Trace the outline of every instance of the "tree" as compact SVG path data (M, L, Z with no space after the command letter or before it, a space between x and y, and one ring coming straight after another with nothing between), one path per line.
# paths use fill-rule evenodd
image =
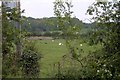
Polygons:
M120 60L120 30L120 1L114 1L116 2L112 1L114 2L97 2L93 3L93 5L89 7L90 8L86 11L90 14L88 15L93 15L93 14L97 15L93 17L93 20L97 23L97 27L95 33L93 33L94 38L92 37L93 39L92 40L98 43L99 42L103 45L102 52L97 52L102 55L101 56L97 56L94 58L98 61L96 62L94 62L96 66L96 68L92 68L97 71L96 75L92 75L95 77L103 78L118 79L120 78L120 68L119 70Z
M39 67L38 63L39 57L36 50L34 49L36 48L33 48L34 45L29 45L31 44L27 42L29 42L26 38L27 32L23 31L22 31L18 28L16 28L16 21L18 24L22 24L24 20L26 20L22 15L22 18L19 14L23 13L22 12L21 10L21 12L17 12L18 9L16 8L12 8L12 9L8 7L5 7L2 3L2 35L3 33L2 38L2 60L3 58L2 63L2 77L5 78L20 78L25 77L25 78L27 77L34 78L39 76ZM22 51L23 51L20 55L18 50L17 52L16 49L17 48L19 48L15 45L18 44L19 41L22 47ZM27 68L26 66L27 64ZM28 66L29 64L29 68ZM32 50L31 48L32 47ZM29 60L30 59L32 60ZM23 74L25 75L22 75Z
M92 18L97 25L94 29L93 33L90 35L92 36L90 40L91 42L89 43L94 44L99 44L99 42L102 46L102 49L96 51L92 53L88 53L90 54L84 58L83 59L81 62L85 64L83 66L81 69L80 67L78 72L77 70L76 76L71 75L67 75L70 73L68 73L65 75L61 77L66 78L71 78L71 77L79 80L79 78L89 78L97 80L97 79L101 79L108 80L106 79L115 80L119 80L120 78L120 45L120 24L120 1L114 2L98 2L96 1L88 8L87 13L90 15L94 15L94 17ZM69 27L66 27L65 23L68 23L70 27L71 26L70 21L71 17L70 16L71 13L68 14L68 16L64 15L66 12L64 11L67 11L65 6L64 2L57 0L55 4L55 13L58 18L58 23L61 30L63 30L64 34L65 35L67 35L66 39L66 42L70 51L72 51L69 53L74 53L73 57L76 59L79 59L77 55L74 54L78 53L75 51L75 47L71 45L72 41L76 38L74 37L69 36L71 34L67 34L69 33L73 34L74 29L69 29ZM68 10L70 10L69 8ZM68 44L67 42L68 40ZM78 42L77 43L78 45Z
M80 58L79 55L80 55L79 50L80 50L78 44L79 46L81 42L80 41L80 30L81 24L77 25L72 21L72 15L73 11L71 11L71 9L73 6L71 2L67 0L66 1L60 0L56 0L54 3L54 12L56 17L57 15L57 23L59 30L63 32L63 36L66 42L66 45L68 49L70 56L71 59L74 59L80 62L81 64L82 65L81 61L78 59Z
M20 34L19 36L20 31L15 27L14 22L17 22L18 21L18 17L19 17L16 12L17 10L16 8L12 9L8 7L6 7L3 3L2 5L2 51L3 55L2 53L3 59L3 63L2 61L3 67L3 72L2 70L3 74L3 78L4 77L11 74L16 75L17 71L18 71L18 67L15 65L17 65L16 61L17 63L17 58L18 56L16 54L16 45L15 45L20 39Z

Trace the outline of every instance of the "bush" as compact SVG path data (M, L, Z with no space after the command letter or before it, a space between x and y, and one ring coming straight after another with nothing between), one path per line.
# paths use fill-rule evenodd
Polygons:
M38 52L36 50L34 45L29 43L31 45L27 45L23 52L22 56L21 54L21 59L20 59L22 71L23 77L28 78L35 78L39 77L39 76L40 68L39 70L40 67L39 62L38 62L41 57L40 56L39 54L38 56Z

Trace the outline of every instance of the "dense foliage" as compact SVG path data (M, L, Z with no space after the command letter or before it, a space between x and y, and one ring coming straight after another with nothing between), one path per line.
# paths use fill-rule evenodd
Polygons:
M3 66L2 64L3 70L2 68L3 77L11 76L14 75L14 76L17 75L17 74L19 70L16 62L18 57L17 58L18 54L16 54L16 45L18 41L19 43L20 34L19 36L20 31L14 26L16 25L13 25L13 21L16 21L15 18L18 18L18 14L17 16L15 12L16 10L17 9L10 10L12 9L4 7L4 6L3 4L2 15L2 52L3 60L2 62ZM11 10L11 13L6 13L10 11Z
M12 8L12 9L8 7L5 7L2 3L2 58L3 56L2 61L2 77L5 78L20 78L24 76L26 78L30 77L34 78L32 77L37 77L39 73L39 67L38 63L39 57L37 52L34 48L32 49L30 48L34 46L32 45L27 43L29 41L26 38L27 32L23 31L21 31L20 25L23 23L24 19L24 18L19 15L22 13L15 8ZM24 66L27 64L31 64L31 66L28 67ZM29 59L32 59L28 61L30 62L27 62L28 57L30 57ZM26 44L29 46L31 47L27 47L26 48ZM29 71L28 69L30 67ZM23 74L25 75L22 75Z
M93 37L94 41L100 42L103 45L102 52L97 51L96 53L98 53L102 55L100 56L95 56L95 58L97 61L98 62L94 62L96 66L95 68L92 68L97 71L96 75L92 75L96 77L98 76L98 78L102 78L119 79L120 77L120 68L119 70L120 60L119 62L120 58L120 40L119 42L120 36L120 20L119 22L120 18L120 1L116 1L118 2L98 2L94 3L90 8L89 6L88 13L90 14L94 13L97 15L93 18L98 24L96 25L100 26L96 29L98 30L94 33L93 32L94 39Z
M56 74L59 75L59 78L73 78L77 80L79 80L79 78L88 78L98 80L96 79L101 79L108 80L106 79L115 80L119 80L120 78L120 71L119 67L120 63L120 27L120 1L115 1L117 2L112 1L114 2L97 2L93 3L93 5L88 8L87 12L89 15L93 15L93 12L95 15L97 15L92 18L96 24L96 27L93 28L93 32L90 32L90 40L89 44L92 45L97 44L101 44L102 48L103 49L98 50L93 53L89 53L89 55L83 58L81 62L84 63L83 66L78 69L74 70L70 69L64 74ZM63 27L60 27L64 29L61 30L68 32L67 31L66 29L63 28L64 23L63 24L62 20L65 20L66 16L64 17L63 15L65 14L66 14L64 9L66 9L64 2L57 0L55 6L55 13L57 16L60 24L59 25ZM75 48L70 48L73 52L75 56L74 57L76 60L78 57L79 56L75 55L77 53L74 49ZM67 19L68 23L70 19L70 17L68 14ZM76 39L73 37L69 39L72 40ZM74 30L70 30L70 33L74 32L72 31ZM67 13L70 14L72 13L70 12ZM70 5L69 3L68 6ZM64 14L62 15L60 14ZM67 36L69 36L68 34ZM59 7L56 7L57 6Z
M26 45L22 55L21 56L20 60L19 61L20 63L19 64L22 69L23 73L22 74L23 77L28 78L38 78L39 76L40 68L39 70L40 67L39 62L38 62L40 58L40 54L39 56L38 53L36 49L34 44L36 43L33 42L27 42L27 45ZM29 45L30 44L32 45Z

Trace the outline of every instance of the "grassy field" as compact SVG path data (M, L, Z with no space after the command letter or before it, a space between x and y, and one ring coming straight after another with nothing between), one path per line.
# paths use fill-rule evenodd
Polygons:
M49 75L47 74L51 74L51 70L53 66L51 66L55 63L59 62L61 60L62 56L66 54L67 53L68 53L67 49L65 45L65 41L62 39L58 39L56 40L52 41L54 40L35 40L36 46L36 47L40 53L41 53L43 57L40 62L41 69L40 67L41 70L40 75L40 77L48 77ZM94 51L99 48L101 47L97 46L89 46L88 44L84 43L83 42L82 46L79 47L82 49L83 49L84 53L80 53L83 55L81 56L86 56L89 52L90 51ZM59 45L59 43L61 43L64 45Z
M55 40L53 43L52 40L36 40L36 46L39 50L39 51L42 55L43 57L40 62L41 70L41 72L40 77L44 77L48 76L49 73L51 68L52 64L56 63L60 60L63 55L67 53L67 50L65 46L65 42L62 40ZM60 46L59 45L60 41L62 43L64 44Z

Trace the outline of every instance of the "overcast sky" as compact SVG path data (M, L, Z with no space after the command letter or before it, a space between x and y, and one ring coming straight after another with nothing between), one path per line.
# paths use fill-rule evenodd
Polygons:
M53 11L54 6L53 8L54 4L52 3L56 0L20 0L21 2L21 8L22 10L25 9L25 13L22 15L29 17L37 18L50 17L54 17L54 9ZM71 0L73 5L72 11L74 12L73 15L74 16L75 16L81 20L85 22L89 22L88 19L89 19L93 16L90 16L85 14L89 6L95 1L97 0ZM5 1L9 1L11 0L7 0ZM113 0L109 0L107 1L111 1Z
M54 17L54 12L53 8L54 4L52 3L56 0L21 0L21 8L22 10L25 9L25 13L23 15L27 16L28 17L40 18L47 17ZM89 18L89 16L87 15L85 15L87 9L89 5L90 5L96 0L72 0L73 7L72 10L74 12L73 16L75 16L81 20L87 21L85 19Z

